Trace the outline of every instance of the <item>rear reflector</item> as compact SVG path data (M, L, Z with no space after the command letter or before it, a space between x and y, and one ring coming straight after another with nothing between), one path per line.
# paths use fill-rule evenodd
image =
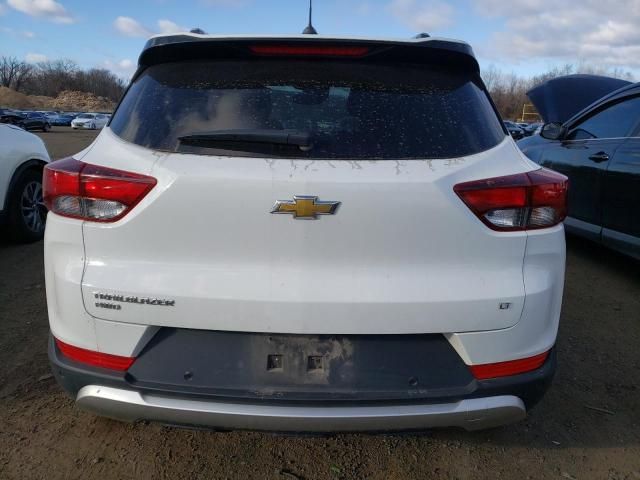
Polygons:
M155 186L157 180L148 176L84 163L71 158L66 158L49 164L45 167L43 179L44 202L50 211L63 216L99 222L113 222L123 217Z
M319 56L352 57L358 57L363 56L369 52L369 48L361 46L307 46L285 45L255 45L249 47L252 53L262 55L285 56Z
M55 338L56 344L61 353L66 357L74 361L85 364L108 369L120 371L125 371L135 362L135 357L130 357L118 356L94 351L81 348L67 344Z
M568 179L563 175L543 168L532 172L461 183L454 186L454 191L482 222L493 230L508 231L530 230L550 227L558 224L565 219L567 208Z
M545 352L538 355L521 359L511 361L469 366L474 377L479 380L509 376L525 373L540 368L544 363L548 356L549 352Z

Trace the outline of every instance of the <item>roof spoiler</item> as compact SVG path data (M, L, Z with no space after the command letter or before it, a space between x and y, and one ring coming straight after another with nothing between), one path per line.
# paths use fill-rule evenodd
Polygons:
M409 41L351 39L343 39L314 36L296 37L209 37L184 34L154 37L148 40L138 60L138 71L134 76L134 80L143 69L155 64L182 61L208 59L252 59L269 49L297 49L299 57L309 57L303 52L324 49L327 53L323 55L314 54L313 58L330 57L338 59L339 55L331 55L332 50L366 50L362 55L348 55L350 61L372 61L388 63L425 63L446 66L466 71L479 72L479 66L472 49L469 44L426 37Z

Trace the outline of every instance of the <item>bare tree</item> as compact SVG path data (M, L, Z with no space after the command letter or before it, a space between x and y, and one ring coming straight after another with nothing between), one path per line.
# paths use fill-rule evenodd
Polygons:
M31 75L24 85L23 90L29 94L56 97L63 91L68 90L92 93L97 96L105 97L113 101L118 101L126 86L122 79L110 71L102 69L81 70L75 62L66 59L52 61L40 62L34 67Z
M0 60L0 85L20 91L24 84L30 77L32 73L32 66L26 62L18 60L16 57L11 57L3 56Z
M506 74L492 65L482 72L483 80L494 101L498 110L503 118L517 120L522 115L523 105L529 102L526 92L532 88L548 80L562 76L579 73L602 75L633 81L633 74L620 68L610 68L592 65L585 63L576 64L568 64L557 66L541 74L526 78L513 74Z
M75 79L76 83L76 90L91 92L96 95L108 98L115 101L119 99L123 92L125 87L125 82L114 74L106 69L90 69L90 70L78 72Z
M36 65L34 74L26 89L31 94L56 97L61 91L68 90L75 90L74 79L79 69L76 63L67 59L60 60L41 62Z

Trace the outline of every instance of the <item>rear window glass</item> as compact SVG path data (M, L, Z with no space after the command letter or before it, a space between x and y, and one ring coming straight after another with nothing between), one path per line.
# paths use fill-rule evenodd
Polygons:
M506 135L476 74L445 71L436 66L415 65L388 65L342 62L261 60L257 61L204 61L160 64L146 69L133 83L112 119L110 128L124 140L155 150L213 155L250 156L283 156L299 158L362 159L450 158L472 154L494 147ZM309 139L309 145L288 145L282 140L289 132ZM213 134L216 140L196 143L185 141L186 136ZM220 142L220 135L228 132L239 135L232 141ZM260 137L242 134L269 133Z

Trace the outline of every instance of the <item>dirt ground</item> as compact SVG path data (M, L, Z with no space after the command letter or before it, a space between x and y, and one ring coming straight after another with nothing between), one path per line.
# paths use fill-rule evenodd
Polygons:
M247 432L222 433L179 429L147 424L128 425L97 417L76 409L50 376L46 350L48 330L43 275L42 243L20 246L0 242L0 479L206 479L210 478L319 479L406 479L419 478L466 479L587 479L640 480L640 264L578 239L569 238L565 296L558 345L559 366L554 384L541 404L521 423L489 431L470 433L454 430L437 430L426 434L397 436L343 435L328 437L293 437ZM42 134L55 159L81 150L94 134L57 128L51 133Z

